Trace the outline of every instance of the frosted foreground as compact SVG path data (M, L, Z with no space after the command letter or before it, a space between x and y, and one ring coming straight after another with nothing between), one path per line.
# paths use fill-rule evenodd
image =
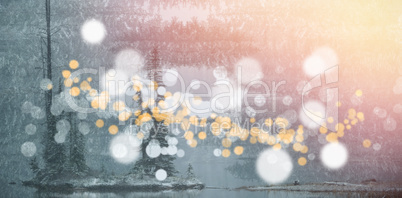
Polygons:
M284 191L298 191L321 192L383 192L390 193L393 195L402 195L402 185L399 183L381 183L371 182L360 184L355 184L343 182L326 182L322 183L317 183L294 185L275 185L271 186L249 187L241 187L237 189L242 189L252 191L264 191L268 190L269 191L273 190Z
M119 176L108 178L99 178L91 177L80 179L73 179L68 181L62 180L58 180L43 184L30 181L23 182L25 186L31 186L40 189L52 190L59 191L78 190L89 191L113 191L117 190L132 191L154 191L173 190L177 190L198 189L200 190L204 188L204 184L197 179L186 179L174 177L168 177L163 181L159 181L155 179L138 179L129 175L127 176Z

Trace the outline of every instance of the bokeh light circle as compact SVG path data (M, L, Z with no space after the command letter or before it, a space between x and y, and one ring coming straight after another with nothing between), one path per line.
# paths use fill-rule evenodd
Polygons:
M167 177L167 173L164 169L160 169L155 172L155 176L157 180L162 181L166 179Z
M257 160L256 165L257 172L260 177L265 181L270 184L276 184L284 182L290 175L292 171L293 167L292 161L290 156L286 151L282 150L267 149L261 153Z
M133 162L137 160L140 154L140 149L141 141L136 137L130 134L126 134L125 133L118 135L112 139L109 149L111 156L118 162L124 164L128 164Z
M28 124L27 126L26 124L25 131L28 135L34 135L36 133L37 129L36 125L32 124Z
M106 35L106 30L104 26L100 21L93 19L86 21L81 28L81 34L83 39L87 42L91 44L98 44L102 42Z
M31 157L35 154L37 150L36 145L32 142L26 142L21 145L21 153L26 157Z
M327 168L335 170L338 169L342 168L347 162L348 158L348 152L346 148L343 144L339 143L329 143L324 146L321 151L320 156L322 162Z
M312 100L307 102L306 102L303 107L305 108L301 108L299 114L299 118L303 125L311 129L317 129L325 120L325 118L326 114L324 105L321 102Z

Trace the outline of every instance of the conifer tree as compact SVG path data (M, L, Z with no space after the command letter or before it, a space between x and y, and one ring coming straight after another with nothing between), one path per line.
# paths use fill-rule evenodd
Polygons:
M36 178L40 170L39 165L37 161L37 159L38 158L34 157L30 160L29 166L30 164L30 168L34 175L35 175L34 177Z
M65 153L65 149L64 145L58 143L54 140L54 136L56 133L56 127L57 117L51 114L51 110L53 91L52 89L45 91L45 102L46 124L46 130L44 134L43 133L42 143L44 147L43 157L45 164L44 170L41 172L39 180L47 181L55 179L59 176L59 173L63 172L66 157ZM46 78L52 81L52 50L51 43L52 45L51 32L51 17L50 0L45 0L46 16L46 57L46 65L44 74Z
M132 171L136 174L141 178L145 175L150 176L154 176L155 172L160 169L164 169L168 174L168 176L174 176L177 172L174 166L173 161L175 160L175 156L169 155L159 155L158 157L154 158L149 157L146 152L146 149L152 139L157 140L161 147L169 147L167 140L165 138L168 133L168 127L162 122L156 120L154 116L152 116L152 120L150 121L153 127L151 129L149 138L144 139L142 143L141 148L142 158L136 162L136 163ZM154 48L150 54L149 60L145 67L147 74L148 79L154 82L156 87L163 86L162 76L163 72L160 63L159 53L157 48ZM141 109L143 113L148 113L152 115L152 110L148 107ZM164 97L158 95L155 99L155 105ZM139 101L138 99L139 108L141 108L142 101L141 97L141 93L139 93Z
M69 112L69 118L71 125L71 129L69 135L69 163L68 161L69 166L68 169L75 175L80 176L84 176L87 172L89 168L87 167L85 157L85 138L83 134L78 130L77 125L78 125L77 121L76 114L72 112Z
M188 167L186 173L186 175L187 179L191 179L195 178L195 176L193 168L191 164L189 162Z

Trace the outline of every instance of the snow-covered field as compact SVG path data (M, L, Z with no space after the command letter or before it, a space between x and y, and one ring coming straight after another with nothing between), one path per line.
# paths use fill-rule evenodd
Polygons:
M343 182L325 182L323 183L313 183L309 184L291 185L275 185L271 186L249 187L242 187L237 189L243 189L251 191L279 190L296 191L322 192L391 192L402 193L402 183L378 183L374 182L365 184L355 184Z
M129 175L125 176L117 176L104 178L88 177L80 179L64 180L58 180L48 183L44 184L30 183L26 183L26 185L33 186L40 188L44 188L58 190L73 190L106 191L120 190L135 191L152 191L175 190L200 189L204 189L204 184L197 179L189 179L174 177L168 177L163 181L159 181L153 178L139 179Z

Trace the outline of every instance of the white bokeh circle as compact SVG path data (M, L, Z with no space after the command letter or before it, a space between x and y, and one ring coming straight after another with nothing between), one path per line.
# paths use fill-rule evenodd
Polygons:
M338 169L342 168L347 162L348 158L348 152L346 148L343 144L339 143L329 143L324 146L321 151L320 156L322 162L327 168L335 170Z
M261 153L257 160L256 165L257 172L260 177L265 181L270 184L276 184L284 182L290 175L292 171L293 167L292 161L290 156L286 151L282 150L267 149Z
M82 25L81 30L81 35L83 39L87 42L91 44L98 44L102 42L106 35L106 31L105 27L102 22L99 21L95 19L92 19L88 20Z

